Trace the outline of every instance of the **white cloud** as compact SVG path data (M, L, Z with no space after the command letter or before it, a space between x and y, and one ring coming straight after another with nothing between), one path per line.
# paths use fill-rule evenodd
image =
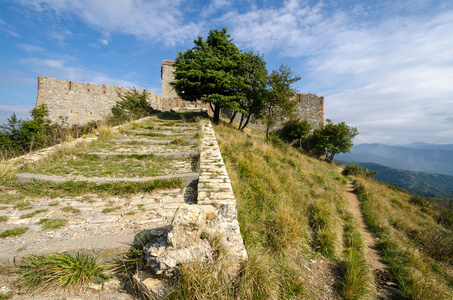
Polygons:
M133 35L140 38L155 42L163 43L168 46L172 46L191 39L200 32L201 25L190 21L183 22L184 16L180 8L181 1L164 1L154 0L150 1L138 0L80 0L76 1L70 0L21 0L22 3L40 12L53 12L59 15L65 15L76 16L89 25L109 34L116 32Z
M388 14L385 18L363 18L369 13L364 6L355 6L349 12L320 5L311 7L304 2L289 0L279 7L258 9L244 12L231 11L220 19L230 25L230 31L236 42L243 47L248 47L264 51L266 56L297 58L301 65L291 67L297 73L309 78L309 82L302 82L300 90L308 89L326 96L326 117L339 121L344 121L358 127L361 134L358 139L390 142L397 143L399 139L417 140L424 134L423 138L436 140L451 133L451 126L444 121L453 113L453 107L450 103L453 96L453 40L450 35L453 30L453 13L452 9L417 15ZM437 112L441 116L433 116Z
M8 35L12 37L20 37L20 35L15 31L14 30L15 28L7 23L1 19L0 20L0 31L2 31L6 33Z
M27 59L20 60L20 64L26 65L33 71L41 76L63 79L96 84L102 84L113 85L123 87L133 87L142 88L132 82L117 78L113 78L97 71L81 67L72 66L68 65L66 61L62 59L46 59L31 58Z

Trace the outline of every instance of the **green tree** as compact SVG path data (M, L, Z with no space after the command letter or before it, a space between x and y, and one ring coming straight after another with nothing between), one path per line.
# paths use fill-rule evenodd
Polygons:
M284 127L282 128L282 132L283 138L289 141L299 140L299 146L301 149L302 145L302 139L306 137L310 132L311 128L310 124L305 120L290 119L289 121L285 123Z
M238 107L230 121L231 124L237 112L241 112L241 118L238 129L243 130L248 124L252 117L258 117L261 113L263 109L263 99L265 94L268 75L266 67L266 62L261 54L250 51L243 54L241 63L239 69L239 74L243 79L244 85L241 90L242 96L238 100Z
M261 117L266 127L266 138L269 139L269 131L279 122L288 117L291 117L297 104L297 100L295 99L296 91L290 86L301 78L294 74L289 67L282 65L281 66L278 71L274 70L272 72L268 77L267 87L265 95L263 99L263 108Z
M242 56L240 51L232 41L227 33L227 28L220 30L211 30L206 40L201 37L194 40L194 47L183 52L178 52L175 63L175 80L171 84L182 99L189 101L201 100L202 102L209 103L214 113L213 122L219 123L220 111L221 108L229 108L234 110L238 110L238 99L243 96L240 92L244 85L243 78L238 74Z
M147 100L148 94L146 90L144 90L141 92L134 88L131 90L129 90L121 94L118 93L120 100L116 102L114 107L112 107L111 113L112 113L109 119L110 124L119 124L126 121L130 119L137 119L145 117L149 115L155 111Z
M311 143L313 147L320 148L325 148L327 152L326 160L331 163L336 153L347 153L353 145L352 140L358 133L357 128L348 126L345 122L341 122L336 124L332 123L331 120L327 120L327 124L321 128L315 130L311 139Z

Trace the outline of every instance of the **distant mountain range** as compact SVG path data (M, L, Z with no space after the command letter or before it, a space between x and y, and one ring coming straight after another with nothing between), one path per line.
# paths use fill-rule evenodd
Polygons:
M450 196L453 192L453 144L445 145L420 143L420 141L412 144L397 146L393 146L382 144L360 144L352 147L351 153L339 154L335 155L335 161L342 163L349 163L354 162L372 171L379 171L375 179L384 182L402 187L409 192L428 197L443 197L446 195Z
M343 153L335 155L335 160L339 160L349 162L370 162L393 168L412 171L435 173L449 175L453 175L453 144L445 145L420 143L419 142L401 146L394 146L382 144L361 144L353 146L350 153Z
M453 176L423 172L410 171L397 169L388 167L374 163L358 162L356 164L364 167L372 171L378 171L375 179L379 181L398 186L411 193L427 197L442 198L446 196L450 198L453 194Z

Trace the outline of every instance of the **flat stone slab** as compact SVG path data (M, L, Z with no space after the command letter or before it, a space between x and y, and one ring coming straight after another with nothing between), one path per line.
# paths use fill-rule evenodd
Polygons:
M189 185L191 183L196 180L198 180L199 174L198 172L190 172L192 173L174 174L159 176L150 177L132 178L119 178L97 177L87 177L67 178L58 176L46 175L42 174L24 173L18 173L16 176L16 182L21 183L27 183L37 181L47 181L57 183L62 183L72 181L84 181L100 183L128 182L144 182L157 180L164 179L180 179L185 186Z
M174 159L192 158L198 156L200 152L194 151L187 151L185 152L177 152L157 153L153 153L154 156L167 158ZM126 156L136 154L146 154L144 153L133 153L129 152L125 153L121 152L95 152L89 154L93 154L105 157L116 156Z
M140 141L140 143L147 144L160 144L164 145L165 144L169 144L173 143L173 140L159 140L147 139L143 139L138 141ZM114 140L115 143L128 143L137 142L138 140L136 139L120 139L118 140ZM191 144L195 144L199 141L195 139L188 139L184 142Z

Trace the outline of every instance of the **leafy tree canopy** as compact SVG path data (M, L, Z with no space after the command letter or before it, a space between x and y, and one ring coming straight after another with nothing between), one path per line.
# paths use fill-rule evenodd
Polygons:
M198 37L194 42L194 47L184 52L178 52L175 63L175 81L171 84L175 89L181 98L188 101L194 101L198 100L213 105L214 116L213 121L218 123L220 115L220 108L230 108L236 110L238 109L238 99L244 96L241 91L245 84L243 78L239 74L239 69L242 59L242 55L240 51L232 41L227 33L227 28L220 30L211 30L207 38Z
M266 136L269 140L269 132L275 125L286 117L291 117L297 104L297 100L295 99L296 91L290 86L301 78L294 74L289 67L282 65L281 66L278 71L275 70L268 76L267 87L263 103L263 108L261 117L266 127Z
M327 124L322 128L315 130L311 139L311 143L313 147L320 148L325 148L327 152L327 156L326 160L332 163L335 154L340 153L347 153L353 145L352 140L358 133L357 128L348 126L345 122L341 122L336 124L332 124L331 120L327 120Z
M239 125L239 129L242 130L246 127L252 117L258 118L263 110L263 99L265 95L268 76L268 72L266 68L266 63L262 55L258 53L253 53L253 51L248 51L250 52L243 53L241 63L239 67L239 74L243 79L244 85L241 90L243 96L238 99L238 109L234 112L240 112L241 114L241 120ZM233 120L236 113L234 114L230 122Z

